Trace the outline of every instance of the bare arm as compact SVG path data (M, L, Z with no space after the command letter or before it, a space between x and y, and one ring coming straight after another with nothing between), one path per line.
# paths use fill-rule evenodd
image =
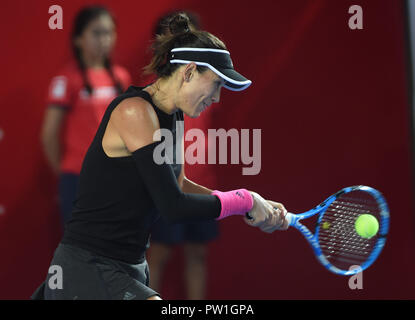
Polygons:
M183 165L181 173L178 179L179 184L181 188L184 193L205 194L211 194L213 190L211 190L194 182L190 180L185 176L184 169L184 165Z
M44 153L49 164L55 174L59 174L60 170L60 154L61 150L60 141L60 133L63 121L66 111L64 108L58 106L52 105L47 108L47 109L45 114L41 131L41 140L43 148Z
M203 186L199 185L194 182L190 180L185 177L183 181L183 186L182 188L183 192L187 193L206 194L211 194L213 190L211 190Z
M128 151L131 153L136 150L141 148L154 142L153 137L154 134L160 127L157 116L149 103L138 97L124 99L114 110L110 119Z

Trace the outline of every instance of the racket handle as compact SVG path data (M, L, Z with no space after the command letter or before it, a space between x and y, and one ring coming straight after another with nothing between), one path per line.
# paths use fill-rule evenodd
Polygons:
M292 219L295 217L293 217L294 215L292 213L288 212L287 213L285 218L288 222L288 226L292 226L295 222L295 219Z
M285 218L288 222L288 226L290 226L294 225L295 221L294 216L296 215L289 212L288 211ZM248 220L252 220L253 219L247 211L246 215L245 215ZM275 209L277 209L276 207Z

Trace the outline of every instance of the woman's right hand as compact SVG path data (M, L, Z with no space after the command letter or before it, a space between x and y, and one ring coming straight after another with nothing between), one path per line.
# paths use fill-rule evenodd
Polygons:
M248 214L250 218L245 217L245 221L248 225L253 226L260 228L263 232L270 233L274 232L276 230L286 230L288 227L288 223L285 218L287 212L284 207L280 204L279 208L274 208L269 202L264 199L258 194L254 192L251 192L254 200L254 204L252 209Z

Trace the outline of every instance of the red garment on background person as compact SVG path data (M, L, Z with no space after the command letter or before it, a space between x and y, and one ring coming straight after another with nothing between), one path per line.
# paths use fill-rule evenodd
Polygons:
M87 150L94 137L103 115L110 102L117 96L117 92L113 80L105 68L99 69L86 69L86 75L93 90L91 96L84 87L84 83L81 71L74 60L65 66L51 81L48 91L47 98L47 105L57 105L68 110L62 127L61 144L62 147L60 168L62 172L67 172L79 174L81 169L82 163ZM125 90L131 83L131 77L126 69L118 65L114 64L112 68L115 76L120 82Z

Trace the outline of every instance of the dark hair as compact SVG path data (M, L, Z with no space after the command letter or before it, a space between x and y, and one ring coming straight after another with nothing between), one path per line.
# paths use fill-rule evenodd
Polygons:
M188 17L189 21L189 28L193 30L201 29L201 25L200 18L197 14L189 11L182 11L174 10L176 11L171 11L166 13L160 17L156 23L154 28L153 31L153 36L169 34L170 32L170 28L169 30L170 23L174 17L180 14L184 14Z
M88 6L80 10L76 16L74 22L71 36L72 48L74 56L76 60L81 71L84 84L89 94L93 93L92 92L92 87L86 75L86 66L82 58L81 49L75 45L75 41L76 37L81 36L84 31L87 27L90 22L102 15L106 15L110 16L115 24L115 20L109 10L104 7L100 6ZM104 66L107 70L113 81L118 93L122 93L123 89L118 79L114 75L111 61L109 57L106 57L104 61Z
M225 44L215 36L208 32L195 29L190 26L190 20L186 13L181 12L172 17L169 21L168 26L168 32L157 36L152 46L153 52L153 57L149 65L144 68L144 73L147 74L154 73L159 77L167 77L180 67L180 64L170 64L169 59L170 51L175 48L182 47L209 48L226 50ZM197 66L197 70L200 72L207 70L207 67Z

